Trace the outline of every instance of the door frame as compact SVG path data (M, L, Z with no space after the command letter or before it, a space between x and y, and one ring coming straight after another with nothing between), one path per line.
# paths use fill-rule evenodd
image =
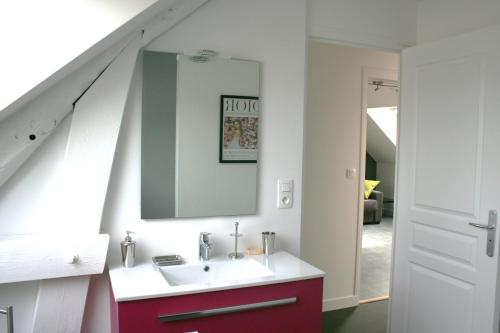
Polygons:
M367 121L367 117L369 80L380 79L391 80L400 82L401 60L399 70L395 70L367 67L362 67L362 95L360 133L360 165L358 166L359 172L358 197L358 214L356 252L355 284L354 293L358 300L358 305L360 298L361 260L362 252L363 221L364 211L364 187L366 155ZM397 137L396 144L395 170L394 191L394 197L397 197L397 183L399 152L399 113L400 97L398 97ZM392 280L393 271L393 267L392 263L394 250L395 228L396 221L394 217L393 224L391 255L391 265L390 280ZM390 281L390 286L389 295L391 294L392 284ZM396 211L396 204L394 208Z

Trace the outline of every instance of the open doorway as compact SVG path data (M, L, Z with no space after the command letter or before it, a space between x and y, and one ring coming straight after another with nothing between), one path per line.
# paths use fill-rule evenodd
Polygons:
M394 188L397 136L397 121L399 94L399 83L395 80L387 79L389 75L384 77L371 77L364 83L365 97L364 107L366 124L365 175L364 182L363 221L361 260L360 288L359 295L361 303L387 299L389 295L392 249L394 200Z
M301 256L325 272L323 291L323 310L326 318L333 318L332 327L325 324L327 328L344 326L350 329L350 323L358 325L359 321L353 313L357 311L359 303L363 298L360 294L361 289L363 216L365 168L367 108L369 90L373 90L377 87L369 84L369 80L398 80L399 66L399 54L384 51L310 40L308 46L307 89L307 103L305 112L301 240ZM387 308L387 301L368 303L384 312ZM385 325L385 314L379 314L380 325ZM337 314L346 315L345 320L337 320ZM373 327L367 322L366 332L371 332ZM380 87L377 92L383 91L386 87ZM387 184L384 180L381 187Z

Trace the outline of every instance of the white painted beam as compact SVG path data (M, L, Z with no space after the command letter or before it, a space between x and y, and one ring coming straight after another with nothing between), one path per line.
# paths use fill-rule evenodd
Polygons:
M64 163L63 187L61 195L61 210L56 214L61 221L58 225L70 232L85 231L91 233L99 232L102 214L118 136L139 49L141 36L137 35L135 39L127 48L109 67L77 103L74 111L65 154Z
M90 280L88 276L75 277L45 280L41 281L34 315L36 320L33 323L32 333L79 333L85 306L85 302L80 302L81 299L86 299L89 282ZM104 327L102 332L108 332Z
M160 34L168 30L191 13L208 0L171 0L167 1L159 1L126 24L75 59L0 112L0 187L8 180L29 157L53 131L62 120L66 116L73 110L73 103L89 86L109 64L129 43L131 31L145 31L140 46L145 45Z
M104 271L109 240L109 234L97 234L74 237L69 237L65 235L33 235L21 236L0 240L0 283L6 283L35 280L94 274L100 274ZM78 256L76 262L70 262L74 256Z
M26 105L23 109L0 122L0 187L4 184L55 129L73 109L73 103L92 83L99 75L120 53L130 41L126 39L116 45L91 62L82 67L72 75L64 79Z
M177 7L160 14L143 27L136 37L81 98L76 104L72 121L64 163L64 186L60 197L64 199L61 211L57 213L61 228L57 231L68 234L77 233L84 239L90 234L99 232L104 205L123 113L139 50L154 38L168 30L208 0L189 0L176 2ZM89 276L52 280L45 280L41 283L34 315L33 332L79 332L83 316L89 282Z
M79 234L82 239L99 232L105 199L120 127L140 45L141 34L136 34L135 38L122 53L106 70L75 105L66 151L64 163L63 186L60 193L61 209L55 213L55 218L59 219L57 232L64 234ZM43 282L40 286L34 321L34 332L79 332L84 312L89 279L88 275L79 279L77 285L72 279L64 280L57 284ZM66 292L76 296L69 302L53 302L61 296L61 287ZM53 312L57 314L57 320L50 319ZM50 313L45 310L48 306L52 307Z
M174 8L158 18L142 29L142 32L111 65L86 93L76 105L70 131L64 165L65 172L64 179L65 189L62 196L63 202L60 218L68 223L60 223L72 230L83 230L94 233L99 231L109 179L121 122L138 53L140 49L159 34L177 23L180 18L192 12L194 4L201 5L205 0L185 2L191 6ZM176 11L183 11L181 15Z

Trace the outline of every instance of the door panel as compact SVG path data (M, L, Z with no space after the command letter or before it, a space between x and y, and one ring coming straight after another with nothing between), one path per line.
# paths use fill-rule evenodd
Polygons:
M480 114L483 108L482 93L482 58L478 56L473 56L460 59L421 65L416 69L417 104L415 109L417 120L415 194L415 204L472 215L475 213L475 197L478 181L477 168L477 154L481 147L478 135Z
M476 238L456 232L435 227L428 225L412 222L412 242L410 250L416 253L443 261L451 265L455 265L460 268L471 270L475 268L477 240Z
M410 285L411 283L409 311L413 314L409 318L407 325L407 331L413 333L435 333L452 332L456 333L467 332L471 332L472 313L470 306L472 302L474 289L473 285L419 265L413 264L410 267ZM436 313L444 313L444 315L439 316L435 316ZM454 320L449 320L450 316L454 317Z
M404 50L402 58L402 78L396 224L390 324L390 332L440 333L471 332L491 333L498 332L497 278L498 274L498 243L492 258L486 255L487 231L470 226L469 222L488 224L488 210L499 210L500 197L497 193L500 188L500 154L498 150L500 137L500 26Z

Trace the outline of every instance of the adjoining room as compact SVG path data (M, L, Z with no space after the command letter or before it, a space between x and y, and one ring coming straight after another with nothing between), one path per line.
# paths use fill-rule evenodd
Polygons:
M394 200L395 163L397 138L397 122L399 91L399 85L397 81L377 78L368 80L366 88L367 92L366 125L366 148L363 215L363 226L360 291L360 302L366 302L387 299L389 294L392 248Z

